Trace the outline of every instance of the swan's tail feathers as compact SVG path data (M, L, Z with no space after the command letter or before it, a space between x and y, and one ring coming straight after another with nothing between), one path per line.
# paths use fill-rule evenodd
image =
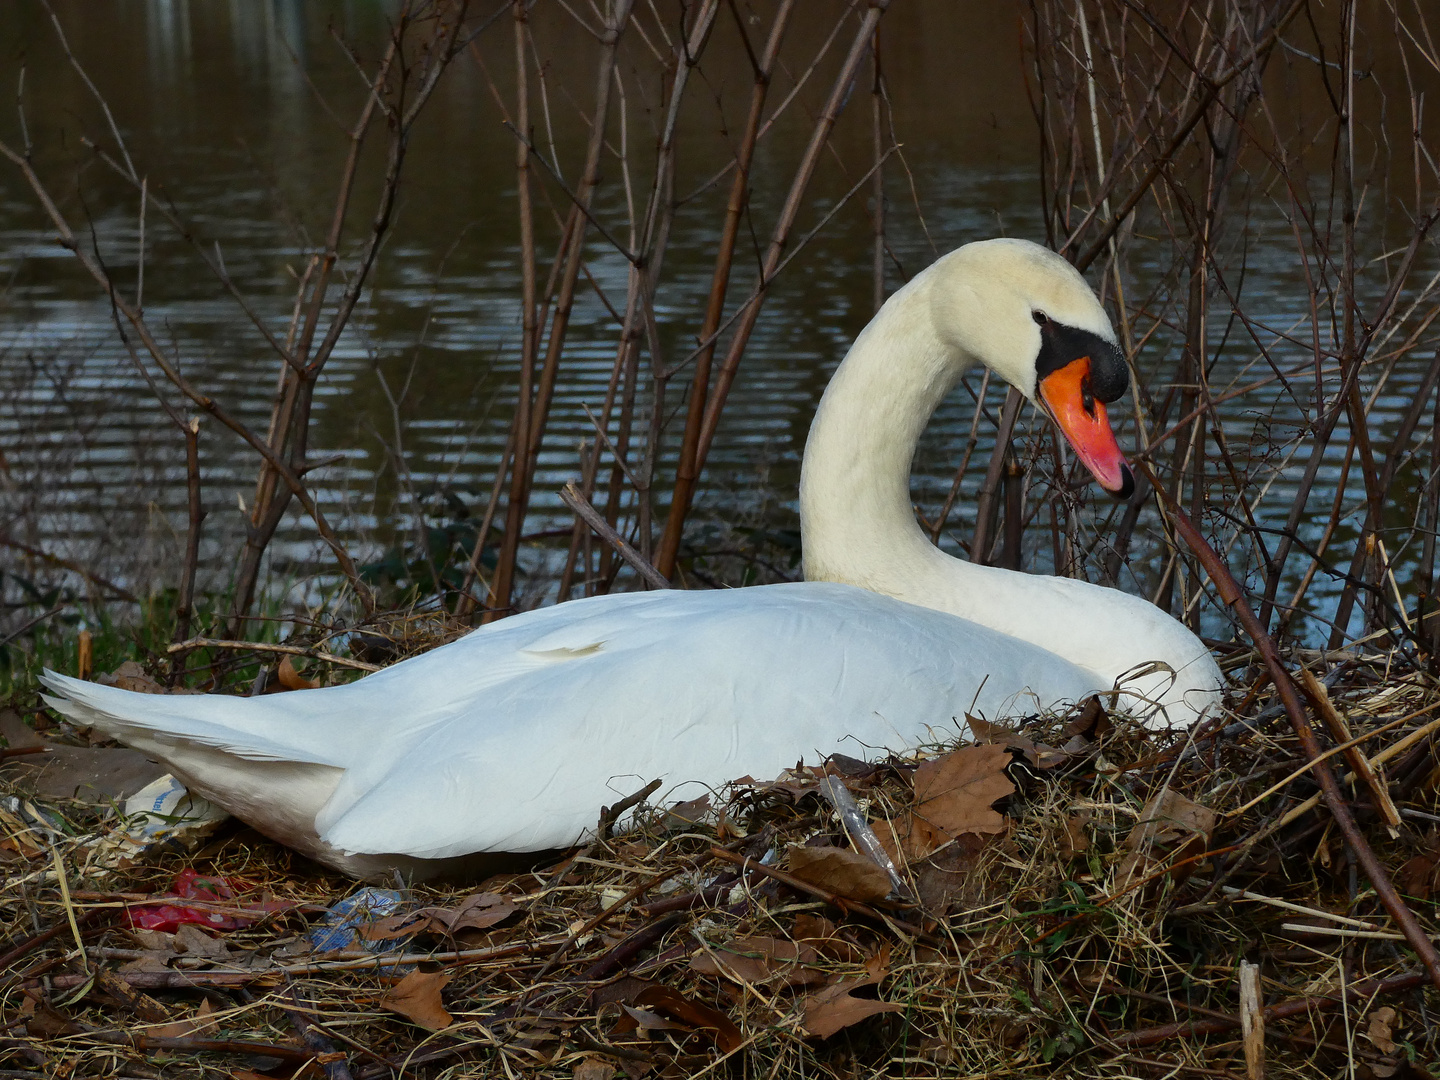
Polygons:
M289 722L261 699L238 698L219 695L172 695L139 693L64 676L46 669L40 680L51 693L42 696L46 704L80 726L94 727L138 749L168 761L176 747L185 745L216 749L246 760L289 762L334 765L338 764L309 738L286 738L287 729L303 729L303 723Z

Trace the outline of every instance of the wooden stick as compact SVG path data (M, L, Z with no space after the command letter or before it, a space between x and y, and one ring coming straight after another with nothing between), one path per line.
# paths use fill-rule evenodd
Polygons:
M198 570L201 527L206 514L201 501L201 481L198 444L200 425L199 417L191 417L182 425L186 449L188 512L188 523L186 552L177 607L174 641L182 641L190 636L196 575ZM186 654L182 652L173 655L171 666L172 685L178 682L184 673Z
M1265 1049L1264 1044L1265 1022L1261 1001L1258 965L1243 961L1239 964L1240 1020L1247 1070L1247 1080L1265 1080Z
M600 164L613 89L618 49L631 15L634 0L619 0L608 23L597 76L595 102L586 159L562 239L565 261L551 320L547 347L526 420L528 440L517 439L505 528L492 588L492 608L486 612L486 621L509 615L521 533L539 459L579 278L590 204L600 179Z
M796 171L784 205L772 232L755 291L744 306L708 399L696 449L695 467L697 476L703 468L743 354L771 285L786 252L804 195L840 113L849 98L855 75L862 60L869 51L875 27L889 4L889 0L870 0L869 6L814 127L802 160Z
M173 643L167 647L167 652L172 654L204 647L230 649L300 656L368 672L375 672L381 670L380 666L315 649L288 645L202 637L196 637L184 641Z
M583 497L572 482L568 482L560 493L560 499L598 535L612 546L615 550L646 582L653 589L671 589L671 583L662 575L613 529L600 513Z

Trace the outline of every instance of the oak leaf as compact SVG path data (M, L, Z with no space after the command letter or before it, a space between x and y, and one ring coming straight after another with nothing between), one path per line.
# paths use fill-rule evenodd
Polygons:
M208 999L203 1001L191 1018L175 1022L150 1027L145 1031L148 1036L159 1038L191 1038L214 1030L219 1023L213 1016L214 1011Z
M487 892L469 895L453 906L447 907L430 906L368 922L357 928L358 935L369 940L380 940L396 938L420 932L456 934L463 930L487 929L512 915L518 909L512 902L500 894Z
M383 1008L403 1015L418 1025L432 1031L442 1030L453 1022L453 1018L443 1006L441 991L453 978L453 973L415 970L406 975L380 999L379 1005Z
M898 867L925 859L949 841L949 837L913 813L906 810L892 821L876 822L873 827L879 842Z
M850 992L862 983L839 983L806 996L803 1025L807 1033L818 1038L828 1038L841 1030L869 1017L883 1013L903 1011L903 1004L875 999L853 997Z
M867 1018L882 1013L903 1011L904 1006L896 1002L887 1002L876 999L854 997L852 991L880 982L888 973L889 945L865 960L866 975L858 978L837 978L832 984L805 996L803 1026L807 1033L818 1038L827 1038L846 1028Z
M991 808L994 802L1013 793L1016 788L1004 771L1012 759L1005 747L998 745L982 745L959 749L940 758L923 763L915 773L916 817L952 837L968 833L1000 833L1006 829L1005 817Z
M573 1080L612 1080L616 1071L614 1066L596 1057L587 1057L575 1064L573 1071Z
M1393 1038L1393 1029L1397 1014L1393 1007L1385 1006L1375 1010L1370 1014L1367 1035L1370 1041L1381 1054L1389 1055L1397 1048Z
M830 959L843 963L858 963L864 957L858 945L843 936L841 930L832 922L823 916L807 912L796 915L792 931L792 938L803 947L811 947Z
M1203 850L1215 826L1217 818L1214 811L1167 788L1146 803L1137 822L1125 840L1126 851L1116 870L1116 880L1123 885L1152 860L1159 857L1161 848L1175 848L1169 853L1176 863Z

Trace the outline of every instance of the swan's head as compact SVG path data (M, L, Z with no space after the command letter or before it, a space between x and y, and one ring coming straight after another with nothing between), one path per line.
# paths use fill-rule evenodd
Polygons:
M937 332L960 353L983 363L1053 418L1074 451L1104 489L1121 498L1129 497L1135 483L1110 427L1105 406L1121 397L1129 385L1128 369L1108 319L1098 299L1078 271L1058 255L1034 243L1013 239L998 239L968 244L936 263L937 281L930 293Z

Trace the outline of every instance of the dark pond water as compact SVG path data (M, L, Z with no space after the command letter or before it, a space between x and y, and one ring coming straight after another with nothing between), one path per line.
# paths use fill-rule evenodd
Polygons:
M413 527L416 495L447 489L472 506L486 499L511 418L519 335L512 136L501 126L486 71L506 86L504 35L450 69L410 148L395 224L366 297L325 371L317 407L313 457L338 459L315 477L319 499L357 550L376 552ZM337 36L371 59L382 45L394 5L358 0L320 4L289 0L68 0L55 6L75 53L106 98L139 169L222 254L228 273L266 318L283 327L293 301L293 272L325 233L345 146L323 98L344 118L355 114L363 87ZM183 446L128 357L105 301L48 229L16 170L0 164L0 448L5 456L4 527L11 536L141 589L168 583L185 530ZM895 128L905 156L887 171L892 287L959 242L1000 234L1042 238L1034 132L1020 66L1020 37L1013 13L945 0L909 1L885 17ZM825 379L871 311L871 225L863 197L842 208L783 275L766 307L727 410L698 501L701 522L791 524L799 451ZM104 119L66 61L43 7L28 0L0 4L0 97L12 102L24 67L25 132L8 106L0 134L12 146L34 139L37 166L73 223L90 223L95 249L131 288L140 242L133 195L92 161L79 137L104 134ZM274 359L225 293L160 221L148 222L143 293L147 315L191 378L263 431L275 383ZM584 407L599 408L614 361L616 325L598 291L617 307L625 296L626 262L592 235L586 268L594 283L576 305L529 529L569 525L555 492L578 472L576 443L592 431ZM672 354L692 343L709 283L721 187L679 208L656 312ZM221 588L233 563L257 462L238 440L207 423L202 437L208 585ZM1248 223L1247 312L1274 327L1297 328L1309 318L1285 218L1262 205ZM574 99L590 91L593 45L553 7L537 14L537 37L551 67L557 155L574 172L584 149ZM929 514L944 500L971 426L974 384L941 409L916 461L915 500ZM754 185L767 229L822 91L806 91L760 151ZM818 175L810 221L834 203L867 168L868 119L853 119ZM1261 424L1294 425L1299 410L1273 387L1226 405L1225 431L1243 455ZM309 523L294 516L271 550L278 588L327 564ZM679 191L689 191L721 164L713 117L681 131ZM749 89L742 56L733 49L708 68L705 91L736 125ZM1408 360L1388 375L1371 412L1377 435L1393 429L1422 372ZM1286 445L1255 510L1263 521L1282 521L1305 453ZM1217 391L1266 372L1250 344L1234 334L1210 378ZM803 0L795 57L812 53L844 5ZM972 498L990 451L991 426L985 421L953 522L960 537L973 529ZM1157 285L1162 244L1152 259L1137 241L1126 269L1135 296ZM626 192L612 173L598 192L596 217L623 231ZM1160 394L1175 354L1161 334L1139 359ZM1159 572L1140 542L1122 585L1152 589ZM632 138L652 139L639 79L628 90ZM365 216L374 202L379 162L366 161L355 199ZM1276 358L1289 365L1305 359L1301 346L1280 346ZM1343 438L1321 479L1337 483ZM1036 537L1035 568L1048 569L1048 542ZM753 278L753 253L735 280L745 288ZM542 211L542 260L554 248Z

